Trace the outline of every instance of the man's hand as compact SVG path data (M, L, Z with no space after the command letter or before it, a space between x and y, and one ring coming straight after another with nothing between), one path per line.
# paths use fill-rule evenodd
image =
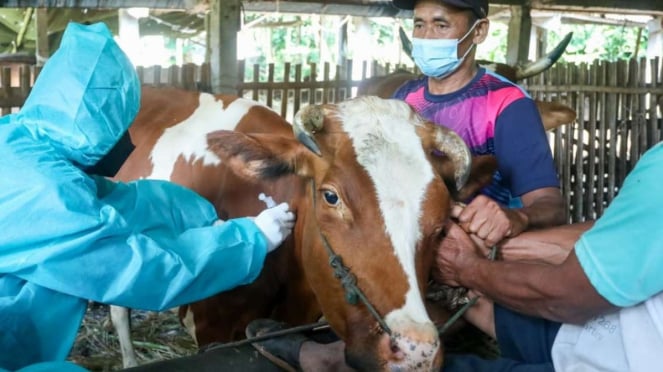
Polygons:
M495 201L484 195L478 195L467 206L463 207L457 205L452 208L451 216L458 219L460 226L469 233L474 234L485 242L486 247L491 247L507 237L516 236L527 228L528 224L528 217L523 213L516 210L503 208Z
M445 227L446 235L438 247L436 254L436 266L433 270L433 276L436 281L452 286L462 286L464 275L471 274L475 261L482 258L483 253L469 235L459 226L455 222L448 221Z

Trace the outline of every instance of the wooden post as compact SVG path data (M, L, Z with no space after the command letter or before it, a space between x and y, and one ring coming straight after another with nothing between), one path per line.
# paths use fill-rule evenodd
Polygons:
M49 48L48 33L48 21L47 8L38 8L36 12L36 66L42 66L50 56Z
M649 21L647 25L649 34L648 40L647 53L647 58L651 59L657 56L659 57L663 56L663 16L659 16Z
M118 9L118 27L119 45L135 66L136 65L143 65L140 60L141 53L140 36L139 19L127 9Z
M520 62L527 61L529 52L530 34L532 25L529 5L526 4L521 6L511 6L511 18L508 25L507 46L507 51L506 60L507 64L514 66Z
M215 93L238 94L238 85L240 81L239 71L237 59L237 34L241 27L240 8L241 0L213 0L212 4L209 25L210 23L210 35L209 37L210 45L211 90Z

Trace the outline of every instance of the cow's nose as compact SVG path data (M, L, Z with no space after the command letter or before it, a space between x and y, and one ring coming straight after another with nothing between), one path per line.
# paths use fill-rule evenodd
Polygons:
M388 340L384 340L382 344L387 349L382 355L387 355L388 369L393 372L408 371L435 371L439 370L442 364L442 347L437 332L432 323L430 324L420 324L406 329L402 329L398 332L394 331L391 336L385 335Z

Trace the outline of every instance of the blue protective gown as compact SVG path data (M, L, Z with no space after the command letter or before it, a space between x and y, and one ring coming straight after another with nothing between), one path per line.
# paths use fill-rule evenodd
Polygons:
M169 182L144 180L127 183L114 183L103 178L90 177L82 170L95 164L115 143L126 130L138 111L140 86L134 67L114 41L106 26L70 24L63 35L60 48L47 62L20 112L0 118L0 369L15 370L41 361L57 361L52 370L65 370L63 362L71 348L89 300L139 309L162 310L199 300L224 290L253 281L261 271L266 253L266 239L249 218L231 220L218 226L211 225L218 218L212 205L194 192ZM48 370L48 363L27 370Z

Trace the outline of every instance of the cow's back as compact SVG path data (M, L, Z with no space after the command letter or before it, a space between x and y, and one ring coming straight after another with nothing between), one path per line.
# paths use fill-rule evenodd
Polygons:
M215 130L233 130L248 133L268 133L292 137L292 126L271 109L258 103L231 95L214 95L168 87L143 86L140 110L129 131L136 148L115 178L126 181L142 178L166 179L192 189L213 203L222 219L257 215L266 205L256 197L261 192L266 192L278 201L288 201L296 210L299 196L303 191L303 186L293 175L277 180L251 183L241 179L222 164L207 148L206 135ZM272 316L294 323L309 321L317 315L318 310L303 277L298 278L293 267L298 264L295 260L293 241L289 238L277 251L269 255L259 278L252 283L181 308L180 316L200 346L215 341L227 341L243 337L246 324L254 318ZM289 298L300 298L299 302L290 302ZM307 312L306 307L316 308Z

